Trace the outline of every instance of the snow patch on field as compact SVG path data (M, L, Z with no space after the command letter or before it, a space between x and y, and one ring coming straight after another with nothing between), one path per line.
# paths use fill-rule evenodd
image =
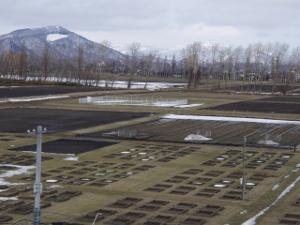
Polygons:
M29 102L33 101L46 100L56 99L63 98L67 98L70 96L65 95L67 96L49 96L45 97L29 98L13 98L5 99L4 101L0 101L0 103L9 102Z
M2 174L0 174L0 185L23 185L27 183L11 183L4 180L4 178L6 178L11 177L15 175L27 174L31 173L27 170L33 169L36 167L34 166L22 166L7 164L0 164L2 166L7 166L14 167L17 169L15 170L10 170Z
M199 120L218 121L222 121L241 122L247 122L258 123L277 124L293 124L300 125L300 121L279 120L265 119L251 118L233 117L229 117L209 116L204 116L184 115L168 114L166 115L165 115L161 118L172 119L192 120Z
M257 143L260 144L269 145L273 145L276 146L280 144L271 140L261 140Z
M69 161L78 161L79 159L79 157L67 157L62 160Z
M285 196L295 185L300 179L300 175L296 180L283 191L272 204L267 207L261 211L256 215L245 222L241 224L243 225L255 225L256 223L256 219L262 215L278 202L281 198Z
M274 187L272 189L272 191L275 191L279 186L279 184L278 184L274 185Z
M11 200L15 201L19 199L16 197L0 197L0 201L7 201Z
M186 105L177 105L173 107L180 108L187 108L201 106L204 104L188 104Z
M184 140L187 141L209 141L213 139L211 138L207 138L201 135L192 134L188 135Z

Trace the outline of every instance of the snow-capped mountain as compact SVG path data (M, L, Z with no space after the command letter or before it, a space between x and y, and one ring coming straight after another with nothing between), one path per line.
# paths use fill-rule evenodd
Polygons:
M44 27L23 29L14 31L8 34L2 35L0 37L0 48L6 52L10 49L12 49L14 53L18 53L23 45L28 54L33 53L34 55L41 56L45 48L45 45L48 44L51 53L53 57L73 58L77 56L80 45L83 47L83 57L87 62L98 63L101 61L101 54L99 50L102 45L98 43L89 40L60 26L55 26L48 26ZM151 52L155 52L155 56L159 57L162 59L167 58L170 62L175 55L175 60L179 61L183 59L181 53L182 49L188 47L183 45L179 45L169 48L162 48L150 46L140 46L139 56L146 56ZM109 50L108 59L110 61L114 61L119 60L123 63L129 45L113 44ZM206 41L208 42L202 42L202 46L207 49L216 43Z
M90 62L99 62L100 58L100 53L99 49L101 44L91 41L83 37L60 26L46 26L48 27L31 28L19 30L14 31L8 34L0 36L0 46L6 51L12 49L14 53L18 53L23 45L28 53L32 52L36 55L41 56L47 43L49 47L49 50L53 56L62 56L65 58L71 58L77 55L78 53L79 46L82 46L83 50L83 55L84 59ZM109 58L113 60L117 59L119 54L119 58L121 61L124 57L124 55L116 50L110 49L109 52Z
M147 56L150 52L156 51L156 54L161 58L165 58L166 56L168 60L172 60L174 55L176 60L178 61L182 59L182 54L181 56L182 49L186 48L188 46L182 45L178 45L176 46L169 48L163 48L151 46L142 46L141 45L139 53L141 57L141 55ZM112 44L112 48L115 50L124 54L127 54L128 45L114 44ZM213 42L206 41L202 43L202 46L206 49L210 49L212 46L217 44L218 46L227 47L229 46L227 46L218 44Z
M171 60L175 54L175 59L178 60L181 58L180 54L182 49L186 47L187 46L181 45L179 45L171 48L162 48L151 46L141 46L140 49L139 53L140 57L142 55L146 56L147 55L151 52L156 51L156 55L157 55L162 58L168 57L166 58L169 60ZM119 44L112 44L112 48L117 51L122 52L120 53L126 54L127 52L128 46L123 45Z

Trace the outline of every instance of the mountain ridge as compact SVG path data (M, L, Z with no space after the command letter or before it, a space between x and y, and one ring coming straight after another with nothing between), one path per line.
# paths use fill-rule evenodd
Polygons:
M60 26L56 25L54 26L50 26L35 28L29 28L17 30L7 34L0 36L0 43L4 51L12 50L16 53L20 52L21 46L24 45L25 49L28 54L32 50L36 56L41 56L46 44L49 45L50 50L53 55L61 55L65 58L70 58L74 57L77 53L80 45L83 47L85 60L98 61L99 63L100 54L99 50L101 46L101 44L91 41L84 37L68 30ZM124 59L124 55L112 49L109 49L110 56L110 60L114 60L119 57L120 61ZM65 38L51 41L52 40L47 40L48 35L54 35L52 34L67 35Z

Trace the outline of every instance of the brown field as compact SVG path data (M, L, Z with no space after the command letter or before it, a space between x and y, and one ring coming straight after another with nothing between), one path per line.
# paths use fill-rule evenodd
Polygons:
M123 95L156 96L187 98L190 103L204 103L203 107L179 109L175 108L154 108L126 106L105 106L79 105L77 99L54 100L50 101L22 103L22 109L15 104L1 104L0 159L0 182L5 172L17 170L14 166L35 166L35 153L11 150L9 149L33 151L36 141L36 136L27 136L26 130L34 128L38 125L46 126L49 130L58 130L63 132L50 132L43 135L42 173L43 193L41 200L41 221L45 223L64 221L80 224L92 224L98 212L96 224L126 224L130 225L149 224L172 224L239 225L272 204L283 191L299 177L299 172L296 167L300 160L299 149L283 148L299 143L298 127L290 125L286 126L263 124L185 120L163 121L159 116L169 113L200 115L221 115L281 119L300 119L298 114L281 113L247 112L216 111L208 108L235 102L248 101L258 102L261 98L265 102L265 96L237 95L227 95L185 91L179 90L155 92L135 91L122 92ZM0 198L9 197L18 197L18 199L6 201L0 199L0 223L32 223L34 169L30 169L31 173L5 178L5 181L22 184L11 186L0 184ZM299 220L299 182L295 182L294 187L272 207L256 220L256 224L272 225L287 221L291 224L296 224ZM210 144L182 142L188 134L195 134L198 130L202 133L211 130L213 140ZM282 148L277 148L270 146L258 146L257 142L265 137L264 133L269 133L269 139L278 140ZM244 201L242 197L242 188L240 184L243 168L243 159L245 159L246 176L246 191ZM259 132L247 139L246 153L244 156L243 136L255 131ZM125 136L107 135L111 131L124 131ZM51 153L76 153L80 148L80 155L50 154ZM104 146L100 143L111 141L116 144ZM79 157L77 161L66 160L70 157ZM148 112L155 113L151 118ZM80 94L81 97L92 93ZM111 94L121 94L117 91Z

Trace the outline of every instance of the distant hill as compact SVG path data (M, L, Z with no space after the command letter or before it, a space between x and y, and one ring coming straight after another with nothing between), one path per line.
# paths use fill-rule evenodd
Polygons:
M78 51L78 47L80 44L83 48L84 59L90 62L100 62L101 57L99 51L101 44L91 41L83 37L60 26L49 26L43 27L17 30L5 35L0 35L0 46L2 46L5 51L12 49L14 53L20 52L21 46L23 43L28 54L31 50L36 56L41 56L45 46L47 43L52 54L53 55L59 55L65 58L71 58L77 55ZM119 60L122 61L124 60L124 54L110 48L109 51L109 60L116 60L119 55Z

